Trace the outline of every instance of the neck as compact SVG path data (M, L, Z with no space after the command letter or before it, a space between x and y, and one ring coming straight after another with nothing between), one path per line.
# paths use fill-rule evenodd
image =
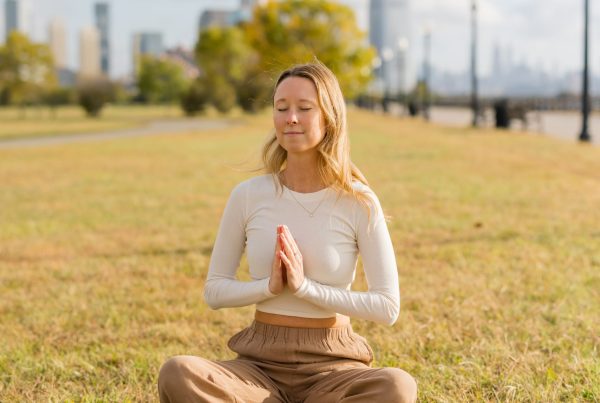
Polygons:
M286 168L282 173L284 184L291 190L302 193L307 193L319 191L326 187L319 175L317 169L316 155L293 155L288 154L288 158L286 164Z

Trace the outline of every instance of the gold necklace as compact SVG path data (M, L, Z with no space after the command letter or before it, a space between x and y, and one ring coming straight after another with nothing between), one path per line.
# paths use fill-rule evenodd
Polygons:
M283 183L296 203L304 210L307 212L310 218L313 218L315 213L324 201L327 195L327 191L323 192L325 193L323 197L316 207L312 210L312 211L308 209L295 197L294 193L286 184L285 177L284 179L283 174L280 174L280 178Z
M290 189L286 187L289 191L289 192L292 197L296 202L301 207L308 213L309 217L314 217L314 215L317 210L321 205L325 199L326 197L326 193L318 204L312 211L308 209L294 196L293 191Z

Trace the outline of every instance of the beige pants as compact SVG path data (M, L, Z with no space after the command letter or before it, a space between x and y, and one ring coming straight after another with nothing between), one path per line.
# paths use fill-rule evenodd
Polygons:
M253 324L231 338L228 345L239 356L233 360L216 362L193 356L177 356L170 359L161 367L158 383L160 401L164 403L201 402L368 402L416 402L417 387L413 378L406 372L397 368L369 368L374 354L365 339L353 332L350 325L334 328L314 329L285 327L253 322Z

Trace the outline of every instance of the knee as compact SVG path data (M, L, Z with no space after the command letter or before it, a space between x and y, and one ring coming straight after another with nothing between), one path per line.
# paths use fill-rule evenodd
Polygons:
M410 374L403 370L398 368L382 368L381 381L384 385L385 394L394 398L389 400L392 401L402 403L414 403L417 399L417 384L414 378Z
M188 356L174 356L165 362L160 369L158 379L158 385L159 391L165 391L178 388L182 382L185 382L185 376L188 366Z

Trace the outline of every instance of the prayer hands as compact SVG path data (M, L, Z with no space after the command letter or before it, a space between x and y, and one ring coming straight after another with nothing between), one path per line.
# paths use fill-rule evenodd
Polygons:
M274 294L278 294L282 292L286 284L292 292L296 292L302 284L304 280L303 263L301 254L296 243L287 227L283 225L277 226L277 242L271 276L269 284L270 291Z

